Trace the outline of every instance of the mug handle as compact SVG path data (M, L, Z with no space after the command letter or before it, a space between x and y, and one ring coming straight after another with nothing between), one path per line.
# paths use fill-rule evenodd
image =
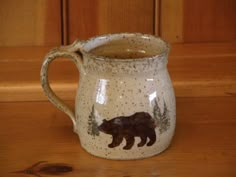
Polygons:
M81 74L85 74L83 67L83 64L81 56L80 56L74 52L77 51L81 48L82 42L82 41L77 40L72 44L67 46L63 46L53 49L46 55L41 68L40 79L41 77L41 83L43 90L45 94L48 98L51 103L55 105L58 109L62 111L68 115L72 121L74 129L75 130L76 121L75 118L75 112L63 101L57 96L51 88L49 84L48 77L48 70L50 63L54 60L59 57L68 58L73 61L76 65L80 73Z

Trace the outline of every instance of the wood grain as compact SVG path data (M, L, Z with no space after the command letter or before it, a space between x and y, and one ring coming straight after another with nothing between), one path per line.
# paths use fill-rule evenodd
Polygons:
M61 23L60 0L49 0L51 1L43 0L23 0L19 1L11 0L1 0L0 5L0 46L38 46L57 45L61 44Z
M25 100L29 101L36 100L47 100L46 96L44 96L40 83L40 71L43 59L46 54L52 47L9 47L7 48L0 48L0 53L2 54L0 60L0 68L2 68L0 71L0 101L20 101ZM61 58L53 62L49 69L49 78L52 88L64 99L73 99L75 96L75 90L77 86L79 75L78 71L74 63L65 58Z
M186 42L210 42L231 41L236 41L236 0L206 0L202 2L198 0L184 0L184 27L183 25L184 40Z
M195 177L204 176L209 177L216 176L232 177L236 176L235 163L236 165L236 144L235 140L236 134L236 119L236 108L235 110L236 100L234 97L209 97L205 98L177 98L177 126L175 135L172 144L166 151L159 155L148 159L132 161L120 161L108 160L97 158L87 153L81 148L78 137L72 130L72 124L69 118L57 109L49 102L31 102L9 103L0 103L0 112L1 116L0 133L0 176L14 177L23 176L31 176L20 173L12 173L24 170L36 163L40 161L48 161L38 165L38 167L49 164L63 164L68 167L72 167L72 171L63 175L73 177L78 176L89 177L93 176L102 177L106 176L121 177L142 177L146 176L153 177L163 176L168 177ZM47 175L41 173L41 176L49 176Z
M161 37L168 41L168 42L173 43L183 42L183 15L184 17L183 10L183 0L177 0L179 1L173 0L163 0L161 1L160 12L160 33Z
M171 43L183 43L206 42L227 42L236 40L236 1L234 0L205 0L204 2L196 0L181 0L177 1L173 0L161 0L160 19L161 19L160 26L160 33L162 37Z
M224 43L220 44L214 43L212 44L179 44L173 45L171 53L169 58L169 62L168 66L171 77L174 83L175 90L177 96L185 97L188 96L196 97L203 96L236 96L236 58L234 46L236 45L233 43L226 45Z
M172 79L177 97L222 96L236 96L236 43L214 43L212 44L176 44L172 46L171 52L169 58L168 69ZM39 80L39 73L44 55L49 51L49 47L24 47L18 48L0 48L1 57L0 58L0 102L9 101L24 101L47 100L47 98L43 95ZM62 98L66 100L74 100L74 99L79 78L79 74L74 64L66 59L59 59L52 64L49 71L49 79L55 92Z
M62 8L61 6L62 12L61 10L62 22L62 44L65 45L68 43L68 33L69 35L68 30L68 0L61 0L62 3L61 4Z
M160 20L161 8L160 3L161 5L161 0L155 0L155 10L154 14L155 12L154 17L154 33L156 36L160 36Z
M154 0L148 0L150 1L142 0L111 0L113 1L107 0L100 1L96 0L68 0L68 32L69 44L73 41L78 38L82 39L86 39L95 35L107 33L128 32L140 32L145 33L154 34Z

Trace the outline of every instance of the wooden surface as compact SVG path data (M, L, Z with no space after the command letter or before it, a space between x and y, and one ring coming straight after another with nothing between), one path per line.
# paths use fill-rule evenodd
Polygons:
M236 143L235 139L236 135L236 108L235 110L236 101L235 97L201 97L197 98L177 98L177 126L175 135L171 146L163 153L157 156L143 160L129 161L118 161L106 160L94 157L82 150L77 135L72 132L72 123L66 115L59 111L51 104L47 102L38 102L0 103L0 115L1 119L0 130L0 176L5 177L25 177L30 176L23 173L34 173L38 171L38 177L57 176L55 172L66 171L71 171L63 174L64 176L73 177L77 176L88 177L94 176L99 177L157 177L161 176L168 177L197 177L201 176L208 177L236 177ZM25 169L40 161L48 161L38 165L30 170L24 172ZM48 165L56 166L52 170ZM46 175L51 172L52 175Z
M0 46L38 46L57 45L61 43L61 23L60 0L24 0L16 1L18 0L1 0L0 5Z
M161 0L154 0L154 9L155 7L154 14L154 20L153 18L154 22L154 33L156 36L160 36L160 17L161 9L160 11Z
M178 44L172 45L171 54L170 52L168 67L174 85L175 91L177 96L182 97L217 96L236 96L236 43L219 43L217 44ZM0 102L7 101L24 101L47 100L42 91L39 80L39 73L44 55L49 51L50 47L18 47L16 48L0 48L0 98ZM75 96L77 86L79 78L79 74L74 64L66 59L61 59L54 62L51 66L49 76L53 88L58 95L64 99L69 100L73 100Z
M101 34L123 32L141 32L145 33L154 34L154 0L148 0L150 1L142 0L101 0L103 1L95 0L68 0L68 17L67 21L68 29L68 40L69 44L77 38L86 39L95 35Z
M204 2L197 0L162 0L160 8L160 34L163 38L172 43L177 43L181 42L185 43L204 42L227 42L236 40L236 0L205 0Z
M160 23L159 21L160 27L160 36L167 41L172 43L183 42L183 8L184 0L177 0L179 1L173 0L161 0L160 11Z
M236 1L234 0L204 0L204 2L197 0L185 0L184 9L184 27L183 25L184 41L187 42L210 42L231 41L236 41Z

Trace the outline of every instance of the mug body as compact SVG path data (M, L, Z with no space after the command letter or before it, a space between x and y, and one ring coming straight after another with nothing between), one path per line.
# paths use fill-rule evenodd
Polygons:
M80 51L83 57L83 66L85 73L81 75L77 92L75 113L76 117L74 130L79 136L82 147L88 152L96 156L111 159L127 160L130 159L139 159L155 155L166 149L169 145L174 134L176 114L176 108L175 97L171 81L166 67L169 48L167 44L159 38L150 35L123 33L95 37L84 42Z

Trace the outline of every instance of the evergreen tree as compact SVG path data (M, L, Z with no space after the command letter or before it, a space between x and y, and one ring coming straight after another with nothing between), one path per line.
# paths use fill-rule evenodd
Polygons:
M159 122L161 122L160 133L167 131L168 127L169 129L170 123L170 118L168 114L168 110L165 101L164 103L164 109L163 113L161 117L161 121Z
M156 123L159 128L160 133L166 132L170 125L170 118L168 112L167 106L164 100L164 106L163 113L161 113L161 110L156 100L155 99L155 104L153 108L153 112L154 118L156 122Z
M155 100L155 104L153 108L153 112L154 118L156 122L156 125L159 126L160 124L161 111L159 106L157 102L157 100Z
M88 134L95 136L98 136L99 134L98 125L96 121L95 115L94 104L92 107L92 110L89 116L88 123Z

